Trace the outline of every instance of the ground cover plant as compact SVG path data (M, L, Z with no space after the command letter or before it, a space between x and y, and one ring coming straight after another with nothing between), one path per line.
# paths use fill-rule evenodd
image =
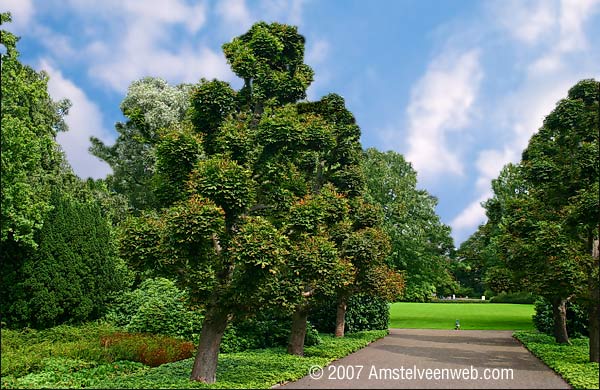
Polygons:
M462 330L534 330L532 316L534 312L533 305L519 304L497 304L489 303L485 304L465 303L448 304L428 303L417 303L402 302L392 304L390 310L390 328L453 329L458 318Z
M266 388L282 382L296 380L306 375L312 365L323 366L334 360L345 356L386 335L388 331L369 331L350 334L343 338L335 338L329 335L323 335L321 344L305 347L305 358L287 354L285 348L281 347L220 354L218 372L219 380L213 386L189 380L189 370L193 363L193 357L161 365L153 368L143 363L117 359L121 357L103 353L107 335L119 335L112 340L125 337L123 333L114 333L114 328L104 324L89 324L82 327L61 326L43 331L22 331L2 330L2 388L217 388ZM128 335L138 343L141 337ZM150 339L158 336L148 335Z
M571 339L571 344L560 344L555 341L552 336L540 333L528 332L521 331L515 333L514 337L520 341L535 355L567 381L571 385L575 388L599 389L599 364L595 362L589 362L588 350L589 346L589 339L585 337Z

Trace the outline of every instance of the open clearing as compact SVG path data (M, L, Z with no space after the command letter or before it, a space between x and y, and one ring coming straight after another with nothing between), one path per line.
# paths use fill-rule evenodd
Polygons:
M455 321L459 319L462 330L534 330L532 319L534 312L533 305L524 304L480 303L409 303L401 302L392 304L390 310L390 328L444 329L454 329Z

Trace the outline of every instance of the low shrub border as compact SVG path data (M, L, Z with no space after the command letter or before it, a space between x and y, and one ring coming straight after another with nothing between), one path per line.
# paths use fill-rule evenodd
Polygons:
M22 373L26 370L7 367L3 372L1 388L8 388L267 388L280 383L297 380L308 374L309 368L314 365L324 366L333 361L348 355L387 335L388 330L359 332L347 335L343 338L335 338L330 335L323 335L321 344L305 347L305 357L289 355L283 347L247 351L235 353L224 353L220 355L216 384L210 385L190 381L189 376L193 362L193 358L165 364L152 368L141 363L129 361L117 361L110 363L88 360L84 357L62 356L59 346L55 344L53 356L40 359L39 367L24 375L15 375L15 371ZM46 333L36 334L37 342L46 343L42 338ZM6 344L3 339L3 347L13 347ZM95 343L100 345L99 337ZM54 343L62 343L56 339Z
M577 338L571 340L572 345L557 344L551 336L545 334L534 332L527 332L519 331L512 335L518 340L530 351L575 388L599 389L599 364L589 362L588 356L589 338Z

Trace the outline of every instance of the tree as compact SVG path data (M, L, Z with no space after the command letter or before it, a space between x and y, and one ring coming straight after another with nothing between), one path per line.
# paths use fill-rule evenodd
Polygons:
M486 271L491 264L495 264L499 262L495 253L490 250L490 239L491 241L490 230L491 224L487 223L479 226L477 231L461 244L456 254L456 258L452 270L455 277L461 286L473 289L474 293L481 295L484 293L486 287L485 282Z
M53 102L47 91L48 76L18 62L19 53L16 49L17 37L6 31L1 31L2 44L6 47L6 53L2 55L2 151L1 155L2 235L0 243L2 286L0 293L0 302L3 319L10 326L25 326L46 327L65 322L74 322L98 318L106 301L112 292L121 288L126 281L127 271L116 256L110 219L113 215L111 196L103 191L100 183L82 181L74 175L55 139L58 132L68 130L62 119L71 104L67 101ZM10 20L8 14L1 14L2 24Z
M2 56L2 109L1 116L2 132L1 145L2 153L1 170L2 184L1 189L2 211L1 242L4 250L12 251L21 248L33 248L37 246L34 239L35 234L42 226L45 214L51 209L49 202L52 180L60 171L64 158L55 140L57 132L65 130L66 126L62 118L67 112L70 104L68 101L52 102L47 90L48 76L43 72L38 72L19 62L19 53L16 47L18 38L8 31L2 30L0 39L7 51ZM1 24L11 22L10 14L1 14Z
M523 283L552 302L554 315L555 337L558 342L568 342L565 315L565 301L573 296L587 297L589 303L590 321L590 360L597 359L598 340L597 261L593 256L594 237L597 237L599 216L598 191L599 172L598 139L599 118L598 111L598 82L591 80L583 80L570 89L568 97L560 101L555 108L546 118L542 127L531 139L523 154L521 163L516 166L508 165L493 184L495 197L485 204L491 221L498 224L499 233L496 241L506 262Z
M573 257L589 276L584 294L588 299L590 326L590 361L598 361L599 328L598 269L598 261L593 258L594 239L598 237L600 226L600 207L599 200L600 162L599 144L600 132L600 82L593 80L582 80L570 89L567 97L559 102L554 110L546 117L543 127L531 139L527 149L523 152L522 163L525 179L530 183L533 190L531 196L536 198L554 217L563 230L564 234L573 244Z
M340 248L341 255L352 267L351 277L348 282L338 284L335 298L337 303L335 337L343 337L345 332L345 317L348 303L353 295L362 293L392 301L400 296L404 288L404 277L388 267L385 262L390 252L390 240L388 235L382 228L382 210L378 207L368 203L361 197L355 197L351 203L349 218L331 229Z
M119 136L112 146L105 145L101 140L91 137L92 144L90 152L110 165L113 171L106 180L109 189L126 197L134 212L158 207L159 203L153 190L153 182L156 154L155 149L162 129L180 122L184 119L190 106L191 85L185 84L170 86L164 79L149 77L145 77L132 83L129 87L127 95L121 103L121 111L129 120L115 124Z
M296 222L289 218L293 208L326 194L325 187L329 184L340 199L354 195L359 191L360 173L356 167L360 156L359 131L355 124L347 125L341 97L330 95L315 103L295 104L306 95L306 89L312 80L312 70L303 63L304 39L294 26L260 23L256 24L245 34L224 45L224 52L234 72L245 80L244 87L237 93L226 83L217 80L203 81L193 88L189 120L174 124L160 133L156 148L155 180L161 204L158 210L129 218L123 226L121 237L121 253L133 267L150 269L174 277L189 290L191 298L204 304L205 317L191 379L214 383L220 341L228 322L235 316L244 316L270 303L294 312L303 296L296 285L286 291L281 281L296 265L303 270L301 278L310 289L310 269L327 277L331 265L339 263L335 246L326 237L290 228ZM320 224L320 215L312 223Z
M371 148L366 150L363 165L366 180L367 194L366 198L383 209L383 225L386 232L390 236L392 248L388 263L394 270L405 271L406 285L404 300L429 300L436 290L441 290L444 285L453 284L452 275L448 272L449 258L453 249L453 245L449 227L441 223L435 212L437 200L425 191L416 189L416 173L400 154L390 151L383 153Z

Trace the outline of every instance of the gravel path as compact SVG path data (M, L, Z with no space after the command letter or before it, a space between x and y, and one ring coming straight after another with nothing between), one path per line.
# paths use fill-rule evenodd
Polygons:
M320 379L312 378L308 375L300 380L277 387L285 389L306 388L509 388L542 388L546 389L571 388L566 382L534 356L516 340L511 336L513 331L439 330L409 329L391 329L389 335L313 374Z

